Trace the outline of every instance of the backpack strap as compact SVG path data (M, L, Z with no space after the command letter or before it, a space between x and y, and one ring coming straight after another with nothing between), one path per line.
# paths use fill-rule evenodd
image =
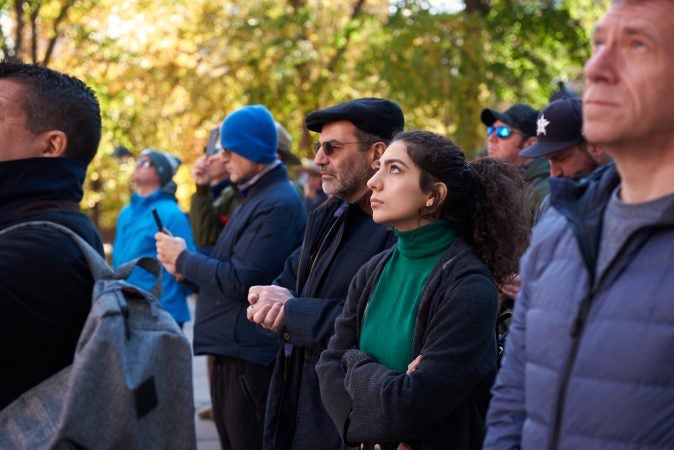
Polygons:
M122 279L127 279L128 277L136 266L140 267L156 277L156 281L150 291L154 296L155 298L160 299L162 292L162 267L158 260L154 258L146 256L142 256L119 266L115 275L115 278Z
M161 297L161 265L156 259L149 257L141 257L122 265L116 274L103 258L92 246L76 233L70 229L60 224L49 221L28 221L8 227L0 231L0 236L18 230L26 228L32 228L55 229L69 236L74 243L80 248L90 268L93 277L95 281L106 279L125 279L128 277L135 266L139 266L157 278L157 279L150 292L157 298Z

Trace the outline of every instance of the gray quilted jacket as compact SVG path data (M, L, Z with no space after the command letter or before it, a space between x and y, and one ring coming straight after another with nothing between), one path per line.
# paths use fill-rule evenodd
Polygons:
M551 207L536 226L532 243L521 263L522 290L517 300L502 368L498 375L488 416L488 429L484 449L606 449L617 450L674 448L674 262L674 205L655 223L637 230L630 236L603 273L594 274L603 213L611 193L620 181L612 163L581 182L551 180Z

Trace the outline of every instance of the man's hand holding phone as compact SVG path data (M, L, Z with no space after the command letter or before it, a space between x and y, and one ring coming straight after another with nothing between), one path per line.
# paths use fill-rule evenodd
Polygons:
M171 233L164 226L155 208L151 210L159 231L155 235L157 254L157 258L168 272L175 276L177 280L181 281L184 277L176 271L175 264L180 253L186 249L186 245L185 240L179 237L173 237Z

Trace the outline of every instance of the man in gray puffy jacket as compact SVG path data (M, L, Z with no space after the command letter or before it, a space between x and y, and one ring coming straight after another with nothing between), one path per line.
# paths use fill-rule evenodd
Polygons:
M601 449L674 448L674 353L671 345L674 340L674 143L674 91L671 87L671 75L674 71L674 42L670 36L674 25L674 3L670 0L614 0L612 7L594 31L594 54L585 66L586 86L583 108L584 134L589 141L601 145L615 160L581 181L551 179L550 207L535 227L532 243L521 263L522 290L518 296L502 367L493 390L485 449Z

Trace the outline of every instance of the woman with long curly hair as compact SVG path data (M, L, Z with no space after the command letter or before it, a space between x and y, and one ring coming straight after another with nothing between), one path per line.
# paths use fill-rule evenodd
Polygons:
M469 163L460 149L448 139L427 131L412 131L398 134L380 159L378 171L368 182L374 221L393 226L398 237L398 245L376 256L361 268L352 281L345 306L335 325L335 334L317 364L322 399L347 447L394 449L481 449L490 388L496 371L497 351L496 340L497 286L517 271L518 260L527 245L532 217L527 205L528 192L517 169L505 163L486 158Z

